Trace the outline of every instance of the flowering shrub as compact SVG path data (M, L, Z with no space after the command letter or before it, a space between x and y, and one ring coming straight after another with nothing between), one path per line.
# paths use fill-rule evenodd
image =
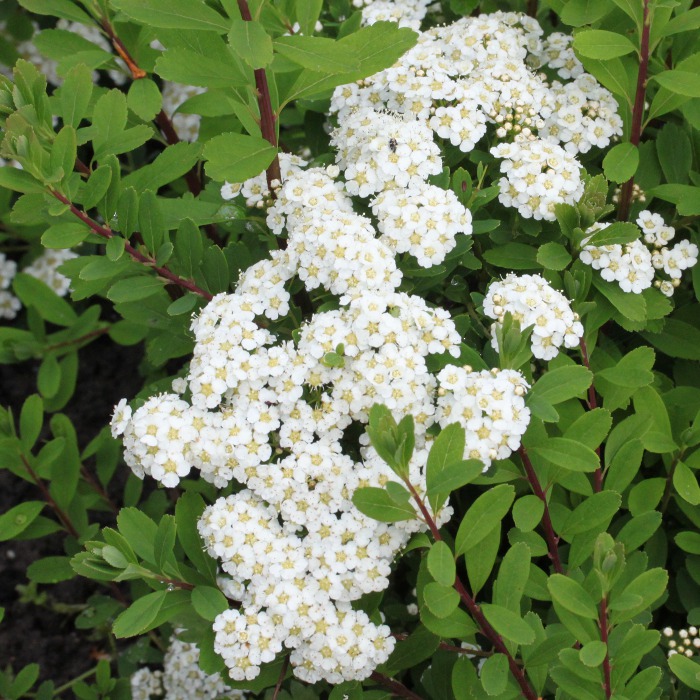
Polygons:
M81 698L528 698L691 698L700 688L697 662L700 432L698 228L696 29L700 14L689 2L570 0L496 10L489 1L211 0L20 0L0 6L0 59L8 63L0 87L0 357L4 364L37 363L36 388L0 414L0 454L11 477L28 481L37 494L0 514L0 541L65 536L61 552L33 562L26 573L34 587L88 578L95 589L74 621L104 648L94 668L61 686L49 678L33 690L41 668L8 666L0 675L2 696L51 698L69 689ZM140 391L125 392L98 434L87 434L69 418L80 397L79 351L106 338L108 347L141 347Z

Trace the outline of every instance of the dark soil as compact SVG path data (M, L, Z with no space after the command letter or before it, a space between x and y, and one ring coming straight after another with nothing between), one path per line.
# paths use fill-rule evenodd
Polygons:
M34 561L46 556L65 555L62 533L40 539L0 543L0 606L5 607L5 617L0 626L0 669L11 665L16 673L29 663L39 663L41 680L52 680L59 686L93 667L104 650L105 640L90 639L90 631L76 630L73 623L77 612L66 612L66 606L84 604L94 592L105 589L94 582L79 577L51 586L39 585L37 603L22 599L17 587L27 585L26 568ZM101 338L80 351L80 367L76 393L63 412L71 418L76 429L81 450L108 422L114 405L123 396L132 397L141 387L138 369L142 349L117 346L107 338ZM0 403L11 407L16 417L26 396L36 392L37 363L26 362L18 365L0 365ZM25 500L41 499L41 494L35 486L0 468L0 513ZM102 525L110 520L111 515L105 513ZM118 470L115 482L123 482ZM119 487L114 492L118 501ZM43 592L48 595L42 602ZM51 516L46 508L44 515Z

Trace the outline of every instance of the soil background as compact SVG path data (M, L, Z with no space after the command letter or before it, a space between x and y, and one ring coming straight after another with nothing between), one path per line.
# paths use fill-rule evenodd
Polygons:
M0 626L0 666L4 671L10 664L16 673L29 663L39 663L41 680L53 680L58 687L93 667L102 652L99 640L90 640L91 630L75 630L73 614L54 612L50 603L42 606L21 601L17 586L27 584L26 569L34 561L43 557L65 555L62 532L51 536L35 540L1 542L0 547L0 606L5 607L5 616ZM108 423L114 406L121 397L135 395L141 388L138 365L142 355L142 347L121 347L104 336L81 350L78 380L75 394L63 411L73 421L81 450ZM36 391L37 362L26 362L15 365L0 365L0 403L11 408L16 418L25 398ZM39 592L47 591L52 601L64 604L83 604L96 591L105 589L92 581L77 577L68 581L49 586L39 585ZM0 467L0 514L25 500L41 499L41 494L36 487ZM119 468L109 493L120 502L119 487L126 477L119 479ZM109 524L110 514L105 514L105 524ZM46 508L44 515L51 517L50 511Z

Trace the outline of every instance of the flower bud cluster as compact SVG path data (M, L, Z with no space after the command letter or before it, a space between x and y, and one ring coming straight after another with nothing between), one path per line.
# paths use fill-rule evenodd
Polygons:
M668 297L673 295L675 288L679 286L683 272L698 263L698 246L686 240L682 240L672 247L667 246L675 236L675 228L667 226L660 215L644 210L639 215L636 222L641 230L641 238L626 244L614 244L602 246L594 246L585 244L593 234L608 227L610 223L596 223L585 232L589 235L582 241L581 261L600 271L601 277L607 281L616 281L623 292L639 294L653 285Z
M466 439L464 458L480 460L488 467L493 460L508 458L513 451L518 449L521 438L529 425L530 411L525 405L524 396L529 386L522 375L517 371L496 369L473 372L470 367L446 366L437 376L440 387L436 417L441 427L457 421L465 429Z
M669 658L676 654L682 654L690 658L695 656L700 653L700 638L698 628L694 626L677 630L670 627L664 628L662 632L668 649L667 654Z
M7 259L4 253L0 253L0 318L14 319L21 306L21 302L9 289L17 270L17 265L15 261Z
M573 312L568 299L560 292L554 289L539 275L517 275L510 273L502 280L496 280L489 287L483 303L485 315L497 321L491 327L493 348L498 350L497 329L503 322L506 313L510 313L512 317L520 323L521 329L532 327L531 348L534 357L545 360L550 360L557 356L562 346L569 348L576 347L584 331L577 314Z
M207 675L200 668L198 663L200 652L195 644L184 642L173 636L164 657L162 671L153 671L146 667L140 669L130 678L131 694L133 700L152 700L159 697L165 700L232 700L248 697L245 692L229 688L219 674Z

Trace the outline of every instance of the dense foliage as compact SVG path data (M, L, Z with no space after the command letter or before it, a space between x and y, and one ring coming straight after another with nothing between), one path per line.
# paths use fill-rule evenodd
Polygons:
M66 608L72 623L103 650L92 670L64 684L39 679L40 665L2 662L0 696L10 698L237 698L611 699L692 698L700 689L700 511L700 270L697 266L700 206L700 12L690 0L327 0L5 0L0 7L0 363L37 367L23 404L0 408L0 468L34 495L0 514L0 542L53 538L62 548L28 566L28 605L55 584L88 578L94 594ZM81 396L80 359L107 336L114 346L138 346L142 390L119 401L110 424L91 435L68 417Z

